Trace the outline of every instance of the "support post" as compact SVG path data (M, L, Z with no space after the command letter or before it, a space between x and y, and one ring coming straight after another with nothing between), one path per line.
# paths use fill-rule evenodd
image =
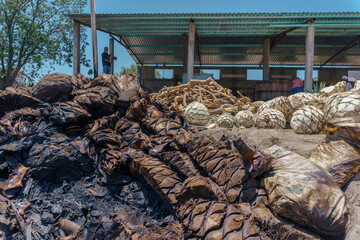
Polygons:
M79 23L75 21L73 23L73 73L74 75L78 73L80 73L80 23Z
M185 73L187 72L187 68L188 52L188 39L187 34L183 33L182 35L183 51L183 72Z
M190 23L189 24L188 44L188 51L187 70L187 82L188 82L193 78L194 72L194 55L195 37L195 33L196 29L195 26L195 22L191 19Z
M111 57L110 58L111 65L110 66L110 74L113 75L114 75L114 38L111 37L109 40L109 53Z
M95 0L91 0L91 22L92 40L93 58L94 73L94 77L95 79L98 75L98 61L97 42L97 34L96 25L95 4Z
M139 82L141 86L141 65L137 65L137 77L139 81Z
M306 47L305 66L305 75L304 90L307 91L311 91L312 89L312 80L313 72L314 52L314 48L315 34L314 36L315 28L312 26L308 27L307 26L306 41Z
M263 54L263 80L269 80L269 70L270 52L270 38L266 38L264 39Z
M202 65L201 61L201 57L200 46L199 37L196 31L195 32L195 36L196 44L198 55L199 62L200 66Z

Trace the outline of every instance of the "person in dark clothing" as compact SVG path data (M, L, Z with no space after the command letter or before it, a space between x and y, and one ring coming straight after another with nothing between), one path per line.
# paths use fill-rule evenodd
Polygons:
M101 56L102 56L103 73L109 74L110 72L111 61L110 60L111 56L108 53L108 47L106 47L105 46L104 51Z

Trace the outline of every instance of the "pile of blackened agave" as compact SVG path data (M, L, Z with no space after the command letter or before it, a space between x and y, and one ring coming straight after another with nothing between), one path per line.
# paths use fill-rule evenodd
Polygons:
M208 137L202 137L187 129L185 120L162 105L149 100L134 75L123 75L119 77L101 75L92 81L81 75L50 74L46 76L33 88L19 89L10 88L0 92L0 175L1 179L0 214L0 234L6 239L320 239L320 237L272 213L268 205L263 179L249 173L249 163L266 161L267 156L248 149L241 139L219 143Z

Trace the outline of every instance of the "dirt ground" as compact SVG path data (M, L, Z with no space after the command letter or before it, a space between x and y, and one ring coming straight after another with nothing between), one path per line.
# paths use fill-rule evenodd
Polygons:
M297 134L291 129L260 129L256 128L242 129L234 128L230 129L220 128L215 128L201 131L200 130L200 134L204 134L213 137L216 141L220 141L223 136L231 138L235 135L240 135L244 141L250 148L260 150L276 145L280 146L288 150L293 151L303 156L307 156L310 151L316 147L319 142L325 141L326 135L322 134L313 135Z

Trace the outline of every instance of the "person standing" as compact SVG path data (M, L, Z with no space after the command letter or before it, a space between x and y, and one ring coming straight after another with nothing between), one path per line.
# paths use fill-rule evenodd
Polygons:
M342 77L342 81L346 81L346 89L347 91L351 90L353 86L352 86L351 82L350 82L348 77L345 75L343 76Z
M110 60L111 56L108 53L108 47L106 47L105 46L104 51L101 56L102 56L103 73L109 74L110 72L111 61Z
M302 92L303 84L303 80L301 78L297 77L292 81L292 90L293 94L297 93Z

